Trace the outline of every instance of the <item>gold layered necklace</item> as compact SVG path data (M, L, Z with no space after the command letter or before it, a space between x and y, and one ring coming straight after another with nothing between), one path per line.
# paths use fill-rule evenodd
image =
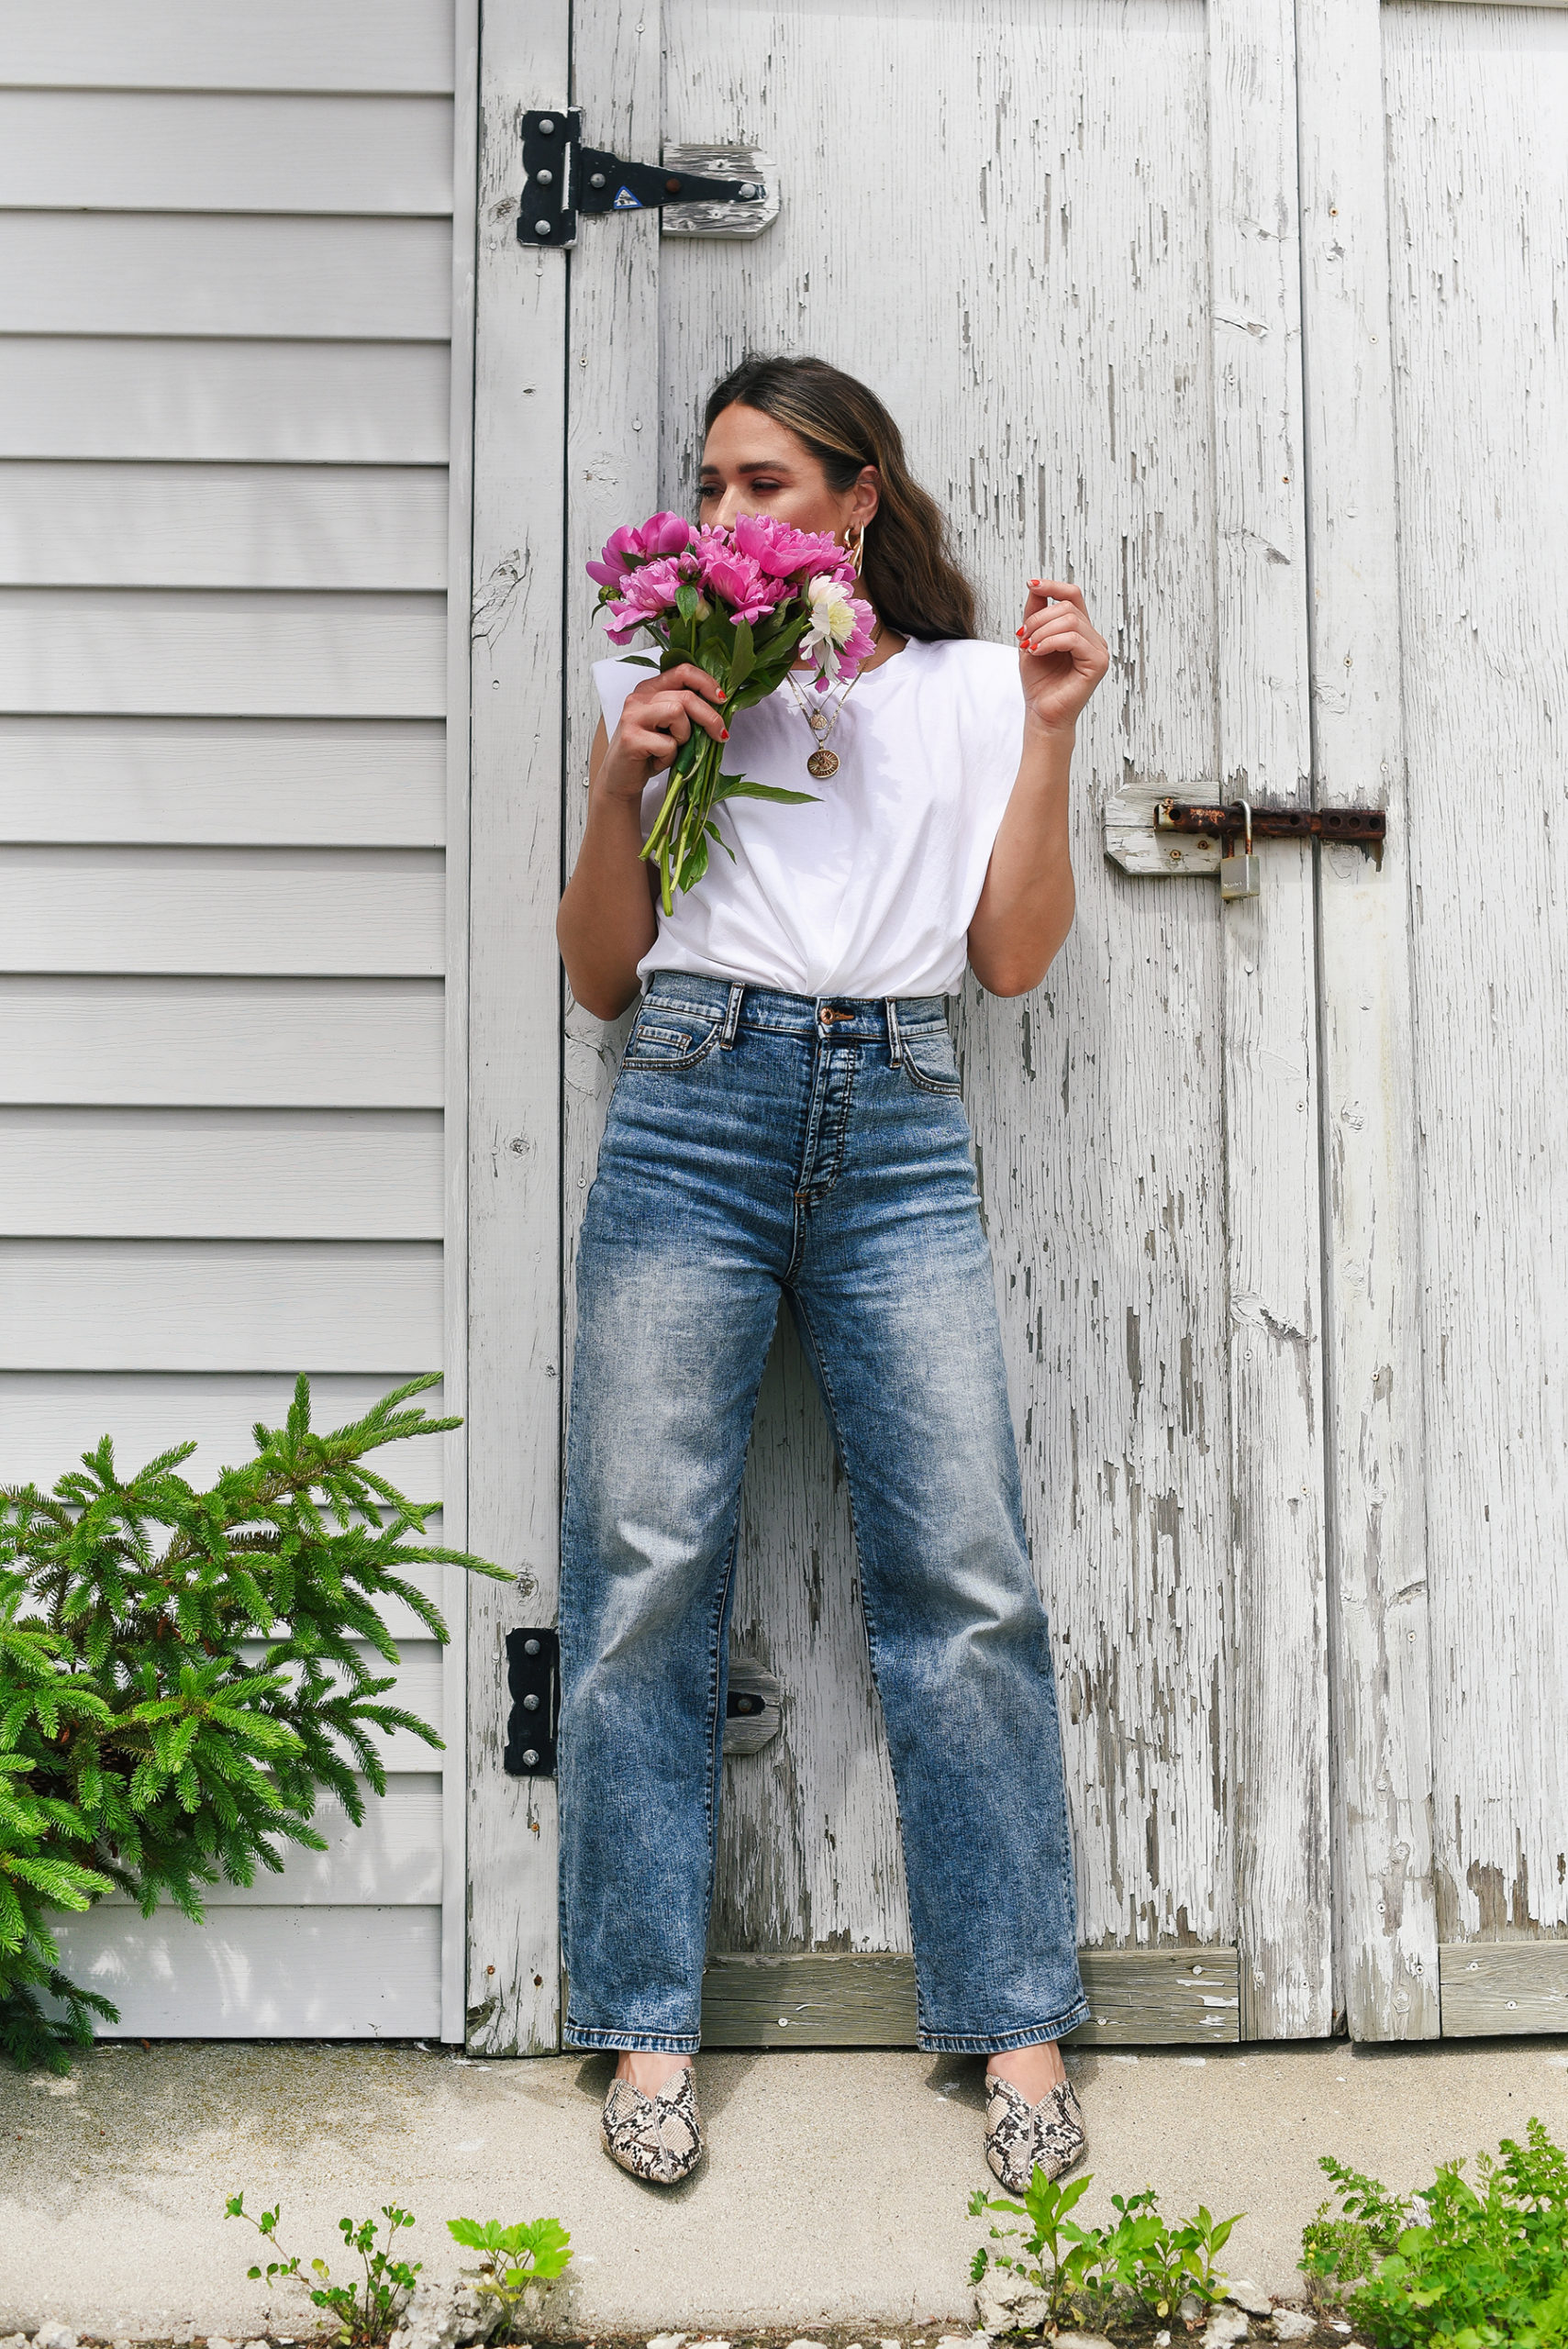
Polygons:
M806 771L815 780L826 780L837 773L840 763L839 756L828 746L828 738L836 727L847 699L863 670L863 662L835 696L818 696L814 699L799 685L793 671L786 672L786 680L816 740L816 747L806 760ZM873 644L880 640L882 627L879 619L873 629Z

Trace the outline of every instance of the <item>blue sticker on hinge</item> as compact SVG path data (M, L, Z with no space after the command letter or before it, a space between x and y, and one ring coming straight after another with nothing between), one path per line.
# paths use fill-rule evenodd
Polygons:
M619 188L614 200L613 209L637 209L645 208L640 202L626 185Z

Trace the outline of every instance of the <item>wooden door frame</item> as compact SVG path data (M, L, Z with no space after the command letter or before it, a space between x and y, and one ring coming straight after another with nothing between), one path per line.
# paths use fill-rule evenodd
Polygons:
M511 1628L555 1620L559 1493L560 974L552 930L561 866L562 515L564 508L566 259L518 244L515 212L521 179L517 117L525 107L563 101L569 65L569 0L486 0L478 23L476 219L473 273L473 526L461 656L469 717L465 928L450 947L454 995L450 1087L464 1097L467 1132L451 1163L451 1213L462 1228L462 1294L453 1294L454 1354L466 1364L466 1540L472 1549L513 1570L515 1584L475 1583L467 1602L466 2044L492 2056L554 2051L559 2038L556 1791L552 1781L507 1777L501 1765L506 1732L505 1636Z

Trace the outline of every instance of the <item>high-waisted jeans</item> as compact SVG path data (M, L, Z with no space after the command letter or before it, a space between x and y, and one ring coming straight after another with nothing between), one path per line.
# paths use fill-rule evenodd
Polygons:
M561 1614L562 1912L572 2045L684 2052L696 2050L719 1799L728 1631L742 1466L782 1292L821 1391L848 1482L870 1644L896 1784L914 1939L920 2045L931 2050L987 2052L1059 2038L1084 2019L1062 1760L1047 1621L1030 1571L992 1275L942 999L813 999L662 972L647 986L615 1088L578 1247L578 1332L567 1452Z

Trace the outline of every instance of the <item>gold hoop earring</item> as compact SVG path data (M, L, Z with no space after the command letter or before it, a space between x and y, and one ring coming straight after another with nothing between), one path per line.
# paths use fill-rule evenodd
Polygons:
M845 536L846 550L850 554L854 573L858 577L862 571L865 535L865 525L852 525L846 528ZM851 528L855 533L852 542L850 534Z

